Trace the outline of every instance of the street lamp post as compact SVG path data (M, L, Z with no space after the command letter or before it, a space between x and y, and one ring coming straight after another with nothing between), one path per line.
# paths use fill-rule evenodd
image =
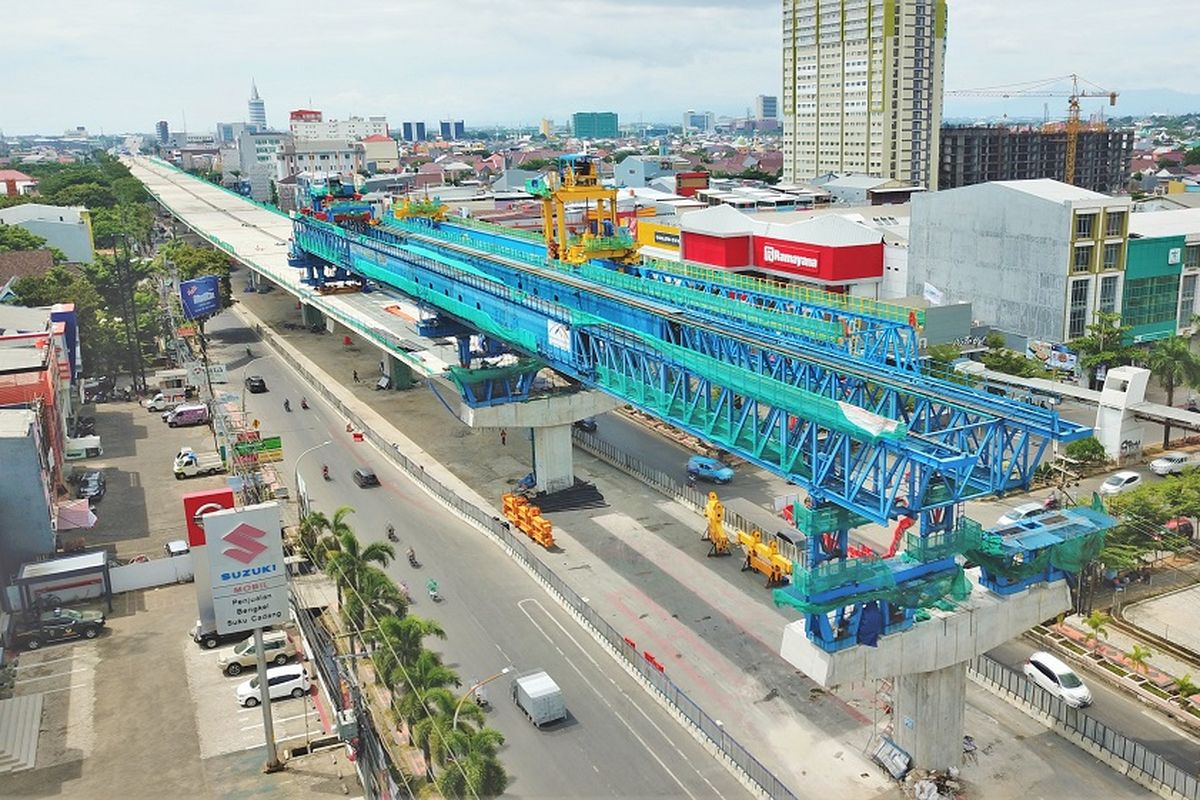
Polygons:
M456 730L458 717L462 707L466 700L478 689L484 685L505 675L512 671L512 667L506 667L499 672L472 685L463 695L459 700L456 706L452 724L452 730Z
M306 504L302 495L299 482L299 467L303 458L310 453L323 447L332 444L331 440L327 440L319 444L312 446L300 454L297 459L294 468L294 482L297 488L298 501L301 505L302 512Z

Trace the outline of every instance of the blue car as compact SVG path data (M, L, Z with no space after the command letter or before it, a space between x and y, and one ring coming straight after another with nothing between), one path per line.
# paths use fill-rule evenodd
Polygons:
M734 478L734 469L716 459L702 456L693 456L688 459L687 466L687 474L695 479L708 481L720 484L727 484Z

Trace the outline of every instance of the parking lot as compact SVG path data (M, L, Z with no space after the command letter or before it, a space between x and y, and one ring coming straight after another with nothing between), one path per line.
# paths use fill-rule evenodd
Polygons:
M42 698L42 721L35 765L39 769L67 764L91 756L95 745L94 709L96 694L96 668L100 661L99 640L112 634L108 632L96 640L79 640L45 647L22 655L18 665L13 696L18 697L40 694Z
M244 708L238 704L235 694L238 685L254 677L257 673L253 667L235 677L224 675L217 662L225 647L208 650L200 648L186 636L181 636L182 656L187 678L189 694L193 702L201 757L208 758L263 746L264 740L262 707ZM325 706L317 706L315 680L313 689L306 697L279 699L271 703L275 739L281 747L292 748L304 745L306 741L324 736L321 716L329 717ZM294 657L289 663L298 663Z

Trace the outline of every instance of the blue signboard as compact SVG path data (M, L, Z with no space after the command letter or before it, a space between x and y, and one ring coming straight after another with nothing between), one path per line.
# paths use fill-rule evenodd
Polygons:
M220 309L220 302L218 277L212 275L181 282L180 287L180 294L184 316L189 319L194 319L207 316L216 312Z

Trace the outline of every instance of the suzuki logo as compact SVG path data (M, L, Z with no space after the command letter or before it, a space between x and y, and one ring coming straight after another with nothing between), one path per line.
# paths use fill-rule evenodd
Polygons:
M221 538L233 546L222 550L223 555L236 560L244 564L248 564L268 549L267 547L257 540L265 536L266 532L243 522Z

